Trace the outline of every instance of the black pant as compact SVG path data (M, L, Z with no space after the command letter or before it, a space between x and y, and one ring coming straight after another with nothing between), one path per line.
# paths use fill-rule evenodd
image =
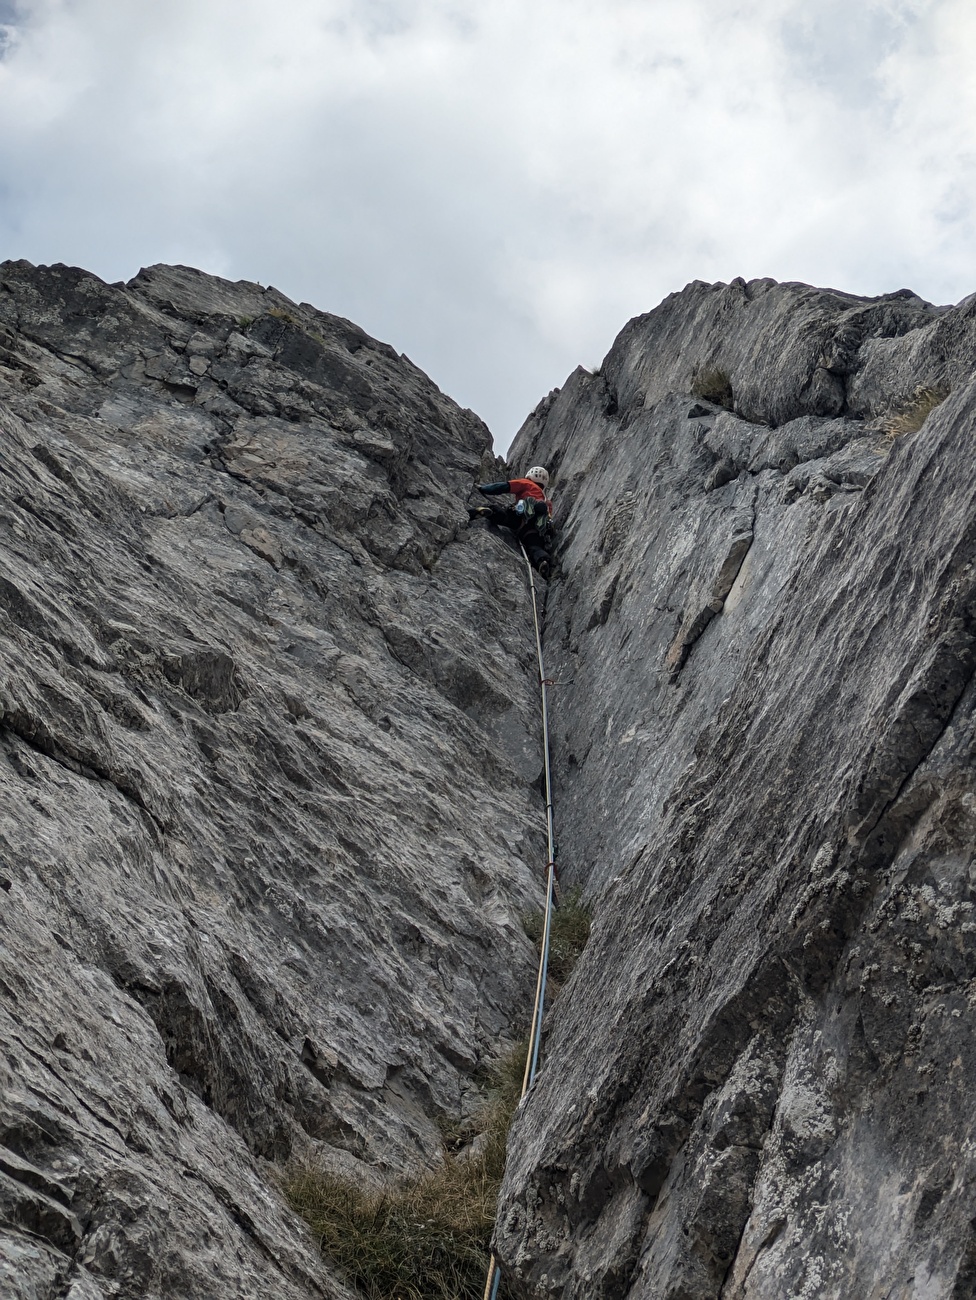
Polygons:
M524 548L531 564L537 568L541 562L550 560L550 541L547 535L537 527L535 520L517 512L513 507L490 502L489 506L491 511L490 523L507 528Z

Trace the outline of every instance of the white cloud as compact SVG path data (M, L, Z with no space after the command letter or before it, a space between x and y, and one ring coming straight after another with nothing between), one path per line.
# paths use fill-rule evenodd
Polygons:
M115 280L154 260L181 260L234 277L257 279L358 321L407 352L453 395L485 416L504 445L533 403L577 362L597 362L626 319L692 278L770 275L874 293L909 285L937 301L953 300L976 288L972 214L976 197L976 22L970 0L741 0L492 0L276 0L171 0L165 5L108 0L0 0L0 21L16 26L0 67L0 244L4 255L77 262Z

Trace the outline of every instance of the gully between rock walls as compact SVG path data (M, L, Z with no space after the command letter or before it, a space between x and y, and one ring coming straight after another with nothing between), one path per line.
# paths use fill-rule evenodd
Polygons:
M548 1017L540 1071L513 1127L494 1244L506 1287L532 1298L957 1297L976 1295L973 982L974 717L976 300L936 309L906 291L875 300L769 281L691 286L625 328L596 376L579 371L528 418L511 463L551 467L561 541L546 613L546 672L539 673L522 558L481 527L461 528L471 485L500 474L484 424L451 402L406 358L347 322L260 286L156 266L117 286L70 267L0 266L0 1078L0 1291L25 1300L349 1296L277 1190L283 1168L316 1160L366 1186L437 1163L445 1122L472 1114L483 1067L530 1019L537 956L520 923L545 893L540 868L554 857L540 813L539 675L552 677L552 770L563 888L583 884L596 912L593 940Z

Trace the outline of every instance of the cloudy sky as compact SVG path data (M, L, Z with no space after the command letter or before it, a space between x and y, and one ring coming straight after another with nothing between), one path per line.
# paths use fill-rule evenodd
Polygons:
M486 418L503 449L530 408L577 364L596 366L627 319L690 281L769 275L875 294L908 286L935 302L952 302L976 289L976 5L968 0L272 0L0 0L0 257L80 264L113 281L156 261L184 262L228 277L253 279L348 317L407 353L451 395Z

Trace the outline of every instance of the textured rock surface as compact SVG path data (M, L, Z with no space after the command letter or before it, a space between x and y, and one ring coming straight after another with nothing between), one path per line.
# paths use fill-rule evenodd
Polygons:
M475 1067L523 1022L535 958L518 914L539 901L542 840L533 648L521 561L495 538L457 527L490 443L486 428L443 396L409 361L348 323L249 283L231 284L180 268L154 268L116 287L77 270L7 263L0 267L0 1197L0 1292L5 1297L276 1297L341 1295L273 1186L275 1167L313 1152L365 1176L429 1163L441 1147L435 1121L468 1105Z
M499 1251L524 1297L775 1300L787 1297L955 1298L976 1296L976 1146L972 1105L976 1063L976 771L976 299L938 310L905 293L876 301L762 281L688 288L624 329L598 376L579 371L529 417L512 455L556 466L561 573L550 594L546 652L559 693L554 706L557 813L564 877L585 882L597 908L592 941L552 1016L544 1068L515 1126L498 1225ZM923 385L954 390L917 433L886 448L875 424Z

